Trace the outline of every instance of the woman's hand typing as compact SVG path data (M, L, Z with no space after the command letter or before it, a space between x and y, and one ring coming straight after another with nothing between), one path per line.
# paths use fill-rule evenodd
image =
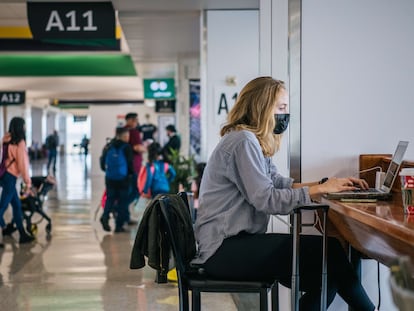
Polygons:
M344 178L338 178L334 177L328 179L325 183L321 184L314 185L309 187L309 193L312 198L318 195L322 194L335 192L350 191L360 189L364 189L362 190L368 189L368 185L366 181L362 179L352 177Z

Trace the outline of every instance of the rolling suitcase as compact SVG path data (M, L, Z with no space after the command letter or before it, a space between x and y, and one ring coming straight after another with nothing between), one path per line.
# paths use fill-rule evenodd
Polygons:
M326 311L327 307L327 231L326 233L327 214L329 209L329 205L314 204L316 205L310 205L298 206L294 209L293 220L293 248L292 271L291 301L292 311L299 311L299 277L300 273L299 268L299 262L300 238L299 240L301 229L301 212L305 210L323 210L322 231L322 272L321 279L322 277L321 296L321 311Z

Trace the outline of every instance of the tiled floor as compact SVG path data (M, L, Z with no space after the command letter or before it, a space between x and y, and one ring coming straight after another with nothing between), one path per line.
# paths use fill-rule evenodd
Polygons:
M137 229L133 227L129 233L112 234L103 231L99 222L95 221L95 215L103 189L103 177L95 177L91 179L89 175L90 159L78 154L58 158L57 181L56 189L50 191L43 208L52 219L52 232L51 239L47 239L44 220L38 224L37 241L31 244L18 245L18 234L5 238L5 248L0 251L0 310L10 311L53 310L119 310L123 311L134 310L178 310L178 301L177 288L174 283L158 284L154 282L155 271L150 268L138 270L129 270L129 263L131 248ZM230 294L202 294L202 310L237 310L236 306ZM32 164L32 175L45 175L45 162L39 160ZM139 209L134 209L133 216L138 218L140 213ZM239 310L252 310L252 307L244 308L239 306ZM5 216L10 219L10 210ZM35 214L33 220L39 219Z

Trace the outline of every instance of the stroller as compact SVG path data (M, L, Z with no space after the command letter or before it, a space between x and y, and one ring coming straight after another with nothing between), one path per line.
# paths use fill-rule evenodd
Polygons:
M48 238L51 232L52 226L50 217L43 211L43 203L47 194L53 187L56 183L55 178L51 176L31 176L32 184L32 190L34 194L26 197L21 197L21 202L23 213L23 217L25 221L26 225L26 230L33 235L33 236L37 234L37 225L44 219L48 222L45 228ZM33 215L37 213L42 217L33 221L32 219ZM22 185L20 193L22 195L24 192L24 186Z

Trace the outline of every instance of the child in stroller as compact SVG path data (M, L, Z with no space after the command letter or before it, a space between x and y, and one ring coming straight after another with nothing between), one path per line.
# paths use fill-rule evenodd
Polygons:
M31 176L32 184L32 194L28 196L22 196L24 192L25 188L22 183L20 192L21 196L20 198L23 212L23 217L25 221L26 225L26 230L34 236L37 232L37 226L44 218L48 222L45 228L48 238L50 235L52 227L50 218L43 210L43 203L46 196L48 192L52 189L56 182L54 176ZM10 234L16 230L13 220L8 224L4 231L4 234ZM33 222L32 217L36 213L42 217L35 222Z

